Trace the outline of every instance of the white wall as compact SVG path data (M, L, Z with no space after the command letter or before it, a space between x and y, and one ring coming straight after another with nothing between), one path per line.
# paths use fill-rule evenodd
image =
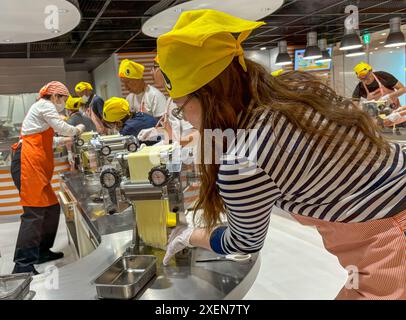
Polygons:
M65 83L66 79L64 63L64 59L0 59L0 94L12 94L31 93L38 92L42 86L51 81L55 80Z
M103 63L100 66L93 70L93 77L95 85L94 89L95 89L96 93L104 98L110 98L114 96L121 97L121 84L117 74L118 66L118 60L116 55L113 55ZM102 89L105 86L107 86L107 97L103 97L104 93Z

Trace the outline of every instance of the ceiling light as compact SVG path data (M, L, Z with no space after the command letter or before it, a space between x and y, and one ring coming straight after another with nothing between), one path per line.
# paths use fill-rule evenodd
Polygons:
M328 51L327 46L327 41L325 38L318 40L318 45L322 53L322 57L316 60L316 63L321 63L330 62L332 59Z
M357 49L362 47L362 44L360 38L354 29L345 29L345 34L342 40L340 45L340 49L341 51L346 50L352 50Z
M346 57L355 57L364 55L367 53L362 49L364 48L357 48L359 49L350 50L346 53Z
M261 47L260 50L262 51L266 50L266 47Z
M317 32L310 32L308 33L307 34L307 44L303 59L308 60L318 59L322 57L322 53L320 49L317 44Z
M279 51L279 52L276 58L275 65L281 66L286 65L292 64L293 63L292 60L287 51L287 42L285 41L279 41L278 45Z
M385 47L388 48L403 46L406 46L406 41L405 36L401 31L401 18L399 17L395 17L390 19L390 32L385 42Z

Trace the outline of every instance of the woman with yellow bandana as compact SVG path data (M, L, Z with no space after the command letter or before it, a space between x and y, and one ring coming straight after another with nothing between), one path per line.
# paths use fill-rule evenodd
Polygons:
M265 241L273 206L282 209L304 225L316 226L322 237L327 250L337 256L343 266L357 266L359 286L345 286L336 299L406 299L406 157L399 145L386 141L368 115L308 73L290 72L274 77L258 64L245 58L241 44L252 31L265 23L244 20L213 10L195 10L182 13L173 30L158 38L158 57L168 92L178 106L174 112L192 124L205 139L201 144L201 157L205 155L205 161L200 165L201 185L200 196L195 208L202 211L203 228L179 227L171 233L164 262L165 266L177 252L189 246L202 247L222 255L237 253L254 253L260 251ZM214 130L220 131L229 138L227 147L222 145L208 134ZM228 226L219 224L223 212L227 216ZM220 150L226 154L221 155L212 153Z

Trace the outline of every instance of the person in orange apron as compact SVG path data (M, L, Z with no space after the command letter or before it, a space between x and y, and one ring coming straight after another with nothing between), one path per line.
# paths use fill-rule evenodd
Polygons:
M377 72L373 72L372 66L362 61L353 68L360 82L355 89L352 97L357 100L363 98L369 101L375 100L376 101L381 100L389 102L394 110L398 109L401 105L399 99L399 97L406 93L406 89L402 83L392 75L386 72L379 71Z
M15 265L13 273L30 272L38 274L33 265L61 258L63 257L63 253L53 252L49 249L53 246L58 226L60 213L60 206L51 184L54 168L54 161L53 150L55 145L61 145L69 142L73 138L65 138L81 134L84 130L84 126L80 124L76 127L68 124L61 119L59 115L64 109L66 101L69 96L69 92L65 85L57 81L53 81L44 86L39 93L40 98L29 110L22 124L20 141L13 146L13 157L11 167L12 178L19 192L24 212L21 218L21 223L14 258ZM58 133L62 137L54 137L54 133Z

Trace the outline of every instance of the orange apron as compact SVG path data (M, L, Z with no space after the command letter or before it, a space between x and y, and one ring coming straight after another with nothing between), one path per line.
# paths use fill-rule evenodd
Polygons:
M378 99L376 98L381 98L386 95L393 93L395 91L388 88L383 85L378 78L373 72L372 74L373 76L377 82L379 86L379 88L373 92L371 93L368 89L368 88L363 81L362 83L367 93L367 99L369 100L373 100L369 98L371 97L376 100ZM394 110L395 109L399 108L401 106L400 101L397 97L396 99L391 99L391 101L395 106Z
M20 191L21 205L29 207L47 207L57 204L58 200L52 188L51 182L54 169L54 159L53 146L54 130L51 128L43 132L30 135L22 136L21 163L21 187ZM16 150L18 143L13 146L13 150Z

